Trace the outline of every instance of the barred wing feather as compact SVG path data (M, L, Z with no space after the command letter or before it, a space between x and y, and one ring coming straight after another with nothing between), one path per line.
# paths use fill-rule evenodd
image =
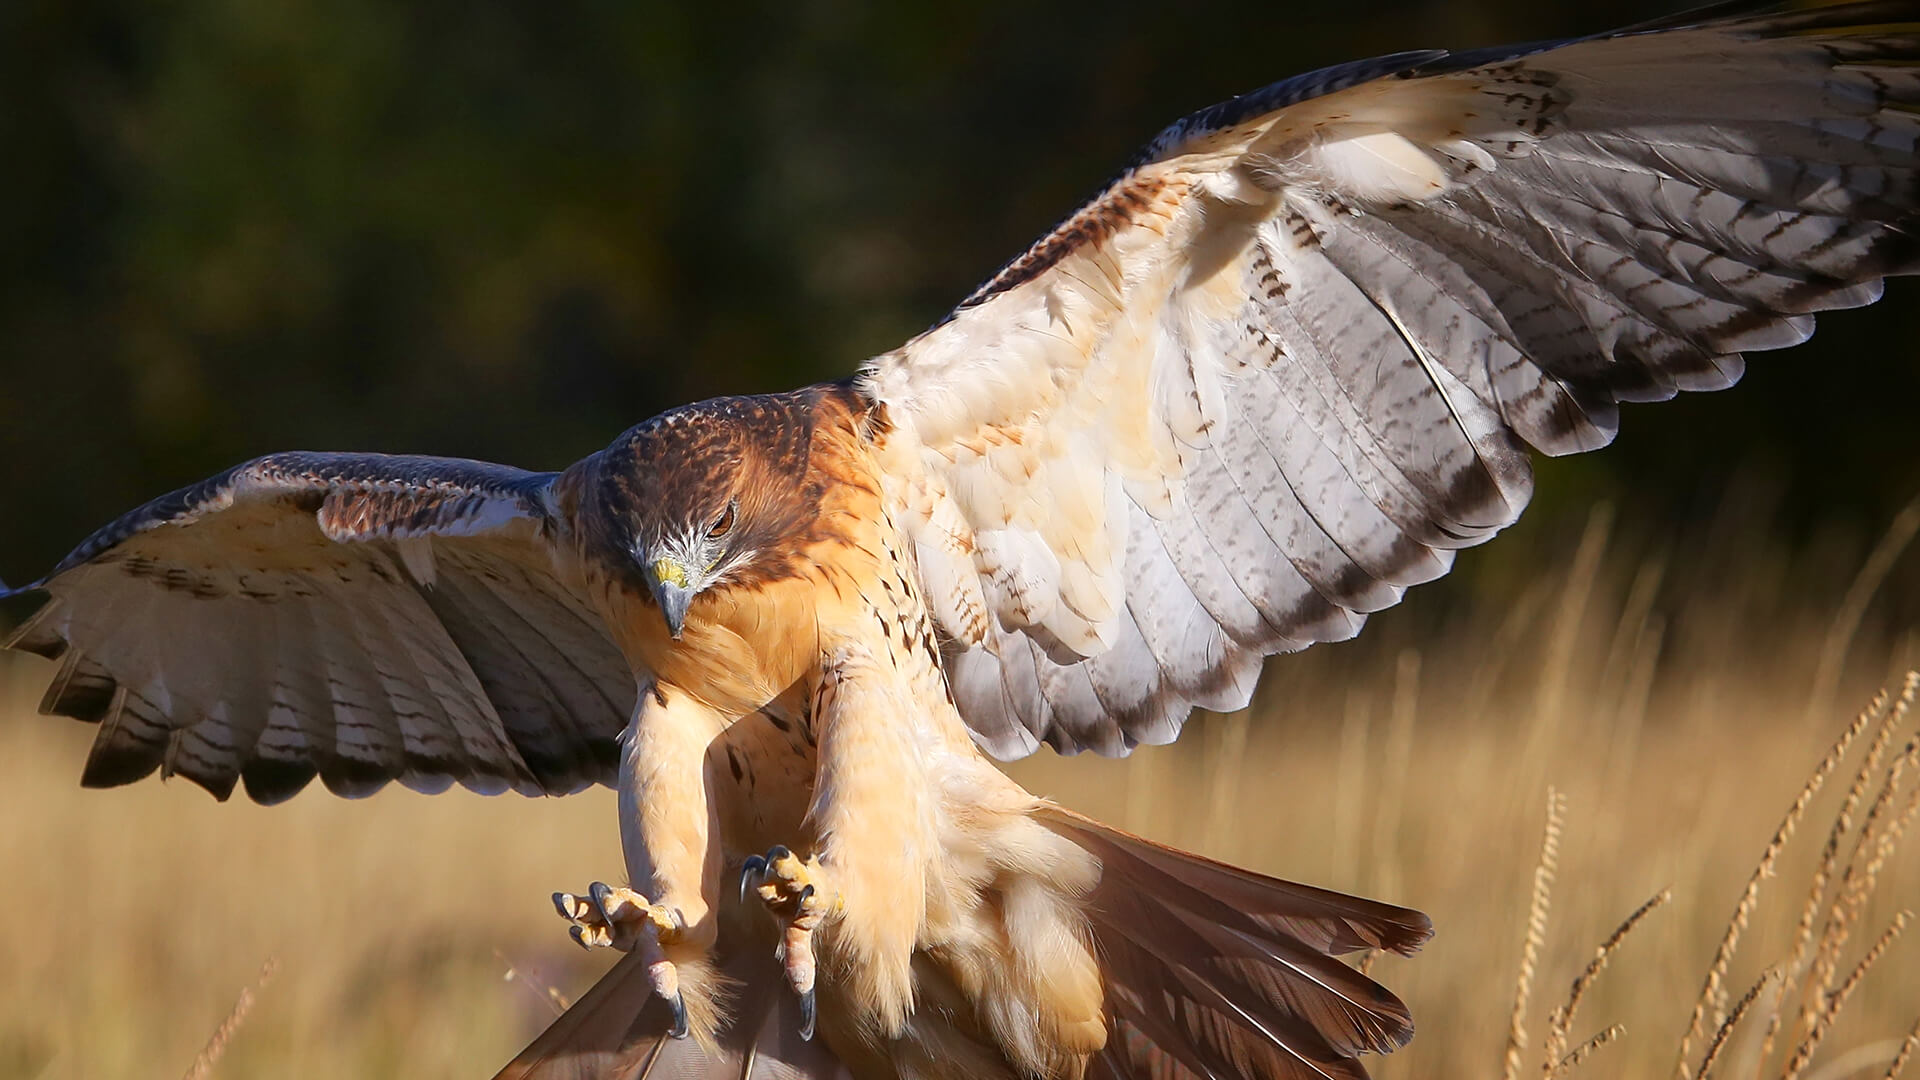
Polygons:
M547 549L547 491L555 476L468 461L420 457L291 453L258 459L142 506L93 535L37 586L0 595L0 644L62 661L42 709L101 724L82 781L92 787L128 783L155 771L185 776L225 799L239 782L259 802L287 799L317 776L338 795L364 795L395 779L417 790L438 791L456 782L483 792L565 793L610 778L618 756L614 742L632 708L634 677L597 617L559 577Z
M887 406L896 502L914 536L926 590L946 636L953 693L982 744L1007 758L1050 744L1112 754L1174 737L1192 706L1231 710L1247 702L1263 656L1355 635L1365 618L1517 519L1531 493L1530 453L1566 454L1605 446L1618 430L1618 404L1724 387L1740 377L1743 351L1790 346L1812 333L1814 312L1872 303L1885 276L1914 272L1920 173L1920 6L1906 1L1734 16L1503 51L1406 53L1301 76L1201 112L1167 129L1104 193L997 275L940 325L866 366L860 385Z

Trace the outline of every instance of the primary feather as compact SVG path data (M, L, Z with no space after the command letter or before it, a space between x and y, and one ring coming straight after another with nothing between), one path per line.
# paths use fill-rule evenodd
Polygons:
M240 783L257 802L279 802L316 777L338 795L364 795L395 779L419 790L439 791L456 782L484 792L567 793L610 777L634 693L631 673L603 625L534 540L546 523L545 491L555 476L453 459L293 452L262 458L151 502L95 533L38 586L7 597L16 613L0 644L62 661L42 708L102 725L82 778L89 787L124 784L158 771L186 777L224 799Z
M1873 302L1885 276L1914 272L1920 192L1920 29L1912 3L1875 3L1661 24L1571 41L1463 53L1407 52L1296 77L1192 115L1163 132L1105 192L989 281L944 323L867 365L859 385L889 409L930 593L979 598L940 609L959 706L986 747L1005 758L1039 745L1114 753L1173 738L1192 706L1233 709L1247 703L1261 656L1355 635L1368 615L1449 569L1455 550L1485 541L1517 518L1532 493L1530 450L1559 455L1604 446L1618 431L1618 404L1731 385L1747 351L1793 345L1812 332L1812 312Z

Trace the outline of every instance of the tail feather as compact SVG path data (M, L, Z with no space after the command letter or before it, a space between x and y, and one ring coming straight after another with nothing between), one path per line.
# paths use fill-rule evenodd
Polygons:
M1262 876L1145 841L1054 806L1036 809L1037 822L1087 851L1100 861L1099 880L1085 897L1085 915L1106 986L1107 1043L1086 1065L1092 1080L1367 1080L1358 1056L1395 1050L1413 1037L1413 1022L1401 1001L1336 956L1364 947L1411 953L1431 935L1431 923L1418 912ZM626 956L495 1080L828 1080L854 1075L951 1077L1017 1074L977 1020L981 1003L942 994L948 974L929 958L917 961L919 1001L911 1037L842 1051L859 1054L851 1069L821 1041L801 1042L797 1001L771 969L772 940L740 922L723 925L717 968L682 972L691 1012L713 1010L720 1024L694 1023L694 1031L715 1031L710 1043L668 1038L669 1010L653 997L643 962Z
M670 1019L663 1003L654 1002L642 957L628 953L496 1076L495 1080L600 1080L606 1076L635 1074L658 1053L665 1040Z
M707 1000L722 997L714 1040L674 1039L667 1034L672 1020L666 1003L654 996L642 956L626 954L600 980L498 1074L494 1080L778 1080L844 1080L851 1075L822 1043L801 1040L798 1002L779 979L768 977L772 944L761 949L737 948L723 953L717 973L682 972L683 987L705 982ZM746 936L754 947L763 944L759 935ZM723 985L733 992L715 993Z
M1090 914L1111 981L1115 981L1113 936L1102 929L1125 928L1120 934L1144 959L1145 977L1172 981L1164 989L1187 987L1183 995L1225 1010L1224 1015L1249 1031L1325 1057L1384 1052L1400 1046L1410 1023L1401 1004L1357 971L1338 960L1285 939L1256 937L1238 929L1208 924L1214 913L1169 908L1160 894L1117 895ZM1186 986L1195 978L1205 983L1201 989Z
M1108 977L1109 1043L1102 1053L1117 1077L1161 1077L1166 1064L1176 1063L1197 1077L1296 1078L1366 1080L1366 1074L1350 1056L1335 1051L1311 1025L1261 1003L1233 997L1214 980L1192 967L1175 967L1130 940L1112 940L1100 935ZM1115 1037L1128 1026L1142 1037L1129 1043Z
M1088 899L1088 915L1108 983L1111 1038L1094 1073L1120 1077L1217 1076L1365 1080L1355 1056L1398 1049L1411 1039L1414 1025L1403 1002L1335 956L1364 947L1410 954L1432 935L1431 922L1422 913L1254 874L1145 840L1051 806L1040 813L1043 821L1102 860L1101 880Z
M1432 921L1423 913L1337 892L1277 879L1151 842L1062 809L1049 807L1042 818L1093 852L1111 872L1176 898L1175 906L1198 910L1198 905L1242 915L1269 932L1294 938L1321 953L1341 954L1370 947L1409 956L1433 935Z

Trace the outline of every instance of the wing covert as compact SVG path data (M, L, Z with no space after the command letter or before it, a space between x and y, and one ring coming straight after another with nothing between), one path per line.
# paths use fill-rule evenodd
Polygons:
M1112 753L1173 738L1192 707L1234 709L1247 703L1263 656L1353 636L1366 618L1517 519L1532 493L1531 453L1566 454L1605 446L1618 430L1618 404L1728 386L1741 375L1744 351L1790 346L1812 333L1814 312L1873 302L1885 276L1915 272L1920 184L1920 4L1895 1L1659 24L1597 37L1468 53L1410 52L1304 75L1200 112L1168 129L1101 195L985 284L943 323L863 369L860 388L887 407L889 470L947 646L954 694L980 741L1002 758L1028 753L1040 743Z
M618 756L614 741L631 712L634 678L609 636L550 555L549 492L558 477L469 461L406 456L288 453L257 459L146 504L95 533L35 586L0 595L0 644L62 662L41 709L101 724L82 779L90 787L127 783L157 771L185 776L224 799L239 782L257 802L290 798L316 775L338 795L366 795L391 780L432 792L456 782L483 792L564 793L610 777Z

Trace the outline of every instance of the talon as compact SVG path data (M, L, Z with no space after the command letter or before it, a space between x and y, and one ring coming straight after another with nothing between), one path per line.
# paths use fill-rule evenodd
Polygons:
M602 882L593 882L584 897L562 892L551 894L556 910L574 926L570 931L576 941L586 947L610 946L625 951L631 951L649 941L655 945L676 940L689 927L683 912L650 903L647 898L629 888L614 887Z
M684 1039L689 1035L688 1017L683 995L676 992L669 1000L672 1017L672 1024L668 1033L673 1039ZM812 1030L810 1021L808 1031Z
M743 862L741 884L743 901L748 888L755 892L783 929L776 953L788 986L799 1000L801 1012L800 1037L810 1041L817 1026L815 931L838 911L840 902L830 871L818 853L803 861L786 845L775 845L762 856L750 856Z
M749 889L755 884L755 879L765 871L767 864L767 860L758 854L748 856L743 863L739 883L739 894L741 902L745 902Z
M589 896L594 907L602 920L611 925L615 920L613 913L609 909L608 903L613 893L612 888L603 882L595 881L589 887Z
M644 961L653 993L668 1003L670 1014L670 1033L675 1039L689 1037L688 1009L680 990L679 977L675 961L668 958L667 947L681 945L690 925L682 909L656 904L632 889L595 881L588 887L585 897L559 891L551 895L556 910L570 922L569 934L583 949L608 946L636 954Z

